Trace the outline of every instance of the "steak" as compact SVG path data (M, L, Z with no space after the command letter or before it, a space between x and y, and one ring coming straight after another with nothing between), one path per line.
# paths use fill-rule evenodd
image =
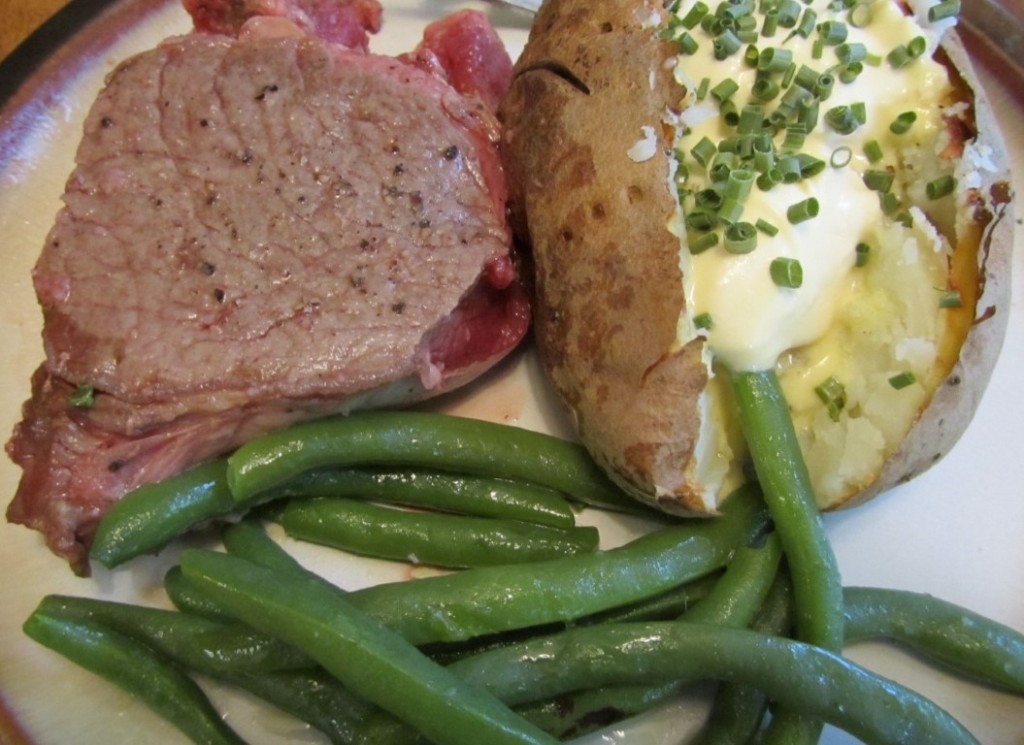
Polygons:
M90 536L109 505L130 490L232 449L253 436L310 416L418 401L475 378L518 344L529 325L528 304L513 263L491 101L491 78L512 65L489 25L469 12L444 22L405 60L369 54L314 36L287 18L248 18L229 35L202 32L174 38L117 66L90 111L60 212L33 273L44 320L45 361L34 376L31 396L6 450L25 471L7 517L43 532L50 548L85 574ZM495 60L490 73L458 71L452 31L464 27ZM202 23L221 31L208 12Z

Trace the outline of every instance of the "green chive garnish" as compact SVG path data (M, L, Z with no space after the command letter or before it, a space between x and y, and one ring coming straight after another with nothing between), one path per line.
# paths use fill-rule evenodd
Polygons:
M833 151L830 158L830 165L834 168L842 168L847 166L852 160L853 154L851 148L846 146L842 146Z
M727 100L739 90L739 85L733 78L726 78L710 89L710 95L716 100L721 103Z
M908 111L900 114L890 125L889 129L893 133L899 135L907 133L911 128L915 122L917 117L916 113L912 111Z
M718 151L712 140L705 136L692 148L690 152L693 157L702 167L706 167Z
M68 402L71 406L79 408L88 408L92 407L95 401L95 391L92 385L78 385L68 397Z
M689 30L693 30L701 21L709 11L709 7L703 2L698 1L681 20L682 25Z
M691 255L697 255L716 246L719 240L717 232L704 232L688 242Z
M693 321L696 328L700 330L710 330L713 326L713 322L711 314L706 312L694 316Z
M724 234L724 244L725 248L729 253L738 254L744 254L749 253L755 249L757 244L757 235L755 227L751 224L747 222L738 222L727 227Z
M890 377L888 381L893 388L897 390L900 390L909 386L916 382L916 376L910 371L905 371Z
M856 257L855 262L855 267L862 268L867 265L871 251L870 245L864 242L859 242L855 248Z
M901 43L890 51L886 58L890 65L895 69L899 69L906 66L914 59L907 46Z
M871 140L864 145L864 153L870 163L874 164L883 159L883 152L880 145L877 140Z
M939 303L939 308L958 308L962 307L962 298L960 292L954 289L950 289L942 292L940 296Z
M926 194L929 199L933 200L941 198L950 194L954 191L956 184L955 178L951 175L946 175L929 182L926 186Z
M699 45L696 39L688 32L684 32L678 41L680 53L687 55L693 55L698 50Z
M797 289L802 285L803 277L802 267L799 261L795 259L786 257L779 257L772 260L770 267L770 275L774 283L779 287L791 289Z
M933 23L953 17L960 13L961 5L960 0L946 0L930 8L928 14L928 18L929 22Z
M818 28L822 42L829 45L837 45L845 41L848 35L848 28L846 24L840 21L833 21L829 20L821 24Z
M775 225L761 218L759 218L755 223L756 228L767 235L773 237L778 234L779 230Z
M871 190L881 192L889 192L894 181L894 173L887 170L869 169L864 172L862 179L865 185Z
M844 385L834 376L831 376L814 389L820 400L826 405L830 418L834 421L838 421L847 401L847 396Z
M845 65L864 60L867 56L867 50L864 44L860 43L844 43L837 46L835 52L840 62Z
M787 218L791 224L798 224L811 219L817 216L819 212L819 204L816 198L812 197L792 205L787 210Z

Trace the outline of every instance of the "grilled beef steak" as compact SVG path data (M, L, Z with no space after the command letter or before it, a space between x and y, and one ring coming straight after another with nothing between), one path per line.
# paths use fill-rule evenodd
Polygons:
M475 377L513 348L527 330L528 308L511 259L503 176L496 154L491 90L472 91L511 67L491 28L469 12L444 22L406 60L373 55L312 36L285 15L248 17L238 26L217 25L206 2L200 28L230 29L239 36L199 32L173 39L118 66L90 112L60 213L37 263L33 279L44 314L45 361L34 377L33 390L7 451L25 472L7 519L43 531L51 548L85 573L90 537L109 504L136 486L168 476L272 428L324 413L410 402L450 389ZM458 70L458 48L468 33L493 61L473 55L474 71Z

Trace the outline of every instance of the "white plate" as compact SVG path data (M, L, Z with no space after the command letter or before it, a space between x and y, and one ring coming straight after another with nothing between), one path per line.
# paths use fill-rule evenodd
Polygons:
M825 518L846 583L929 591L1024 631L1024 338L1021 299L1024 295L1024 230L1018 229L1010 326L1003 353L975 421L953 452L927 474L863 507ZM189 29L188 18L173 0L120 0L101 20L77 30L0 115L0 349L0 432L5 438L18 418L31 373L41 360L40 316L29 273L55 214L86 112L107 71L127 55L153 46L163 37ZM64 593L163 605L161 575L175 560L177 548L112 573L97 569L92 579L77 578L43 546L38 534L3 522L0 529L0 698L36 745L134 745L139 742L184 743L180 735L125 694L26 639L19 627L45 593ZM885 645L864 645L848 651L852 658L927 695L961 719L982 742L997 745L1024 745L1024 700L952 679ZM445 407L458 413L562 433L566 431L527 349L471 389L446 400ZM385 29L372 43L374 51L391 54L412 48L426 20L467 5L487 10L514 57L525 42L529 17L482 4L438 0L385 0ZM232 724L253 744L323 742L315 732L248 699L211 687L213 698ZM702 714L699 695L624 727L587 738L586 744L666 745L683 742ZM287 548L348 588L410 575L406 568L384 562L344 559L286 541ZM981 71L1012 155L1017 194L1024 192L1024 112L996 77ZM608 545L623 541L635 527L615 519L600 523ZM0 495L13 495L20 471L5 459L0 460ZM829 728L823 741L828 745L853 742L848 736ZM0 714L0 742L4 742L4 717Z

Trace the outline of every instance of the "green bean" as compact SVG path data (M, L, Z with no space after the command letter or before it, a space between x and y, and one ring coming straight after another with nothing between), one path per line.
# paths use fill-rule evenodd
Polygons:
M691 745L743 745L750 742L758 730L768 707L768 698L763 691L748 685L722 681L718 687L706 723L693 739ZM751 624L752 629L761 633L774 636L785 636L791 628L791 587L788 573L783 569L778 572L761 608Z
M282 496L311 496L360 498L479 516L519 520L565 528L575 525L575 516L571 505L560 492L523 481L425 470L400 469L380 470L353 468L317 470L304 473L278 488Z
M793 426L789 410L774 370L756 372L736 372L731 375L742 428L762 488L792 574L795 598L795 621L797 638L836 653L841 649L843 631L841 582L836 560L824 529L807 470ZM781 712L774 717L765 739L766 745L793 745L818 742L821 724Z
M197 466L171 478L139 487L112 505L100 523L90 551L90 557L111 569L132 558L159 550L176 537L204 522L236 512L239 508L228 488L226 475L227 463L226 459L217 459Z
M363 555L450 568L460 568L531 562L576 554L591 553L597 549L599 540L598 529L591 527L556 528L519 521L397 509L376 504L341 498L317 498L290 502L276 518L291 537Z
M847 644L880 637L896 641L960 674L984 683L1024 695L1024 634L967 609L925 594L879 588L847 587L844 591L845 636Z
M617 623L634 621L675 620L707 595L720 579L724 572L718 571L672 588L661 594L626 605L609 609L580 619L574 623L578 625L590 625L598 623Z
M781 549L777 536L773 533L768 535L761 547L744 546L739 549L720 580L715 584L707 595L684 613L680 619L688 622L715 624L737 628L746 627L752 622L763 604L774 582L781 558Z
M186 675L141 644L95 624L56 617L36 610L26 621L23 628L29 637L61 654L82 667L104 678L138 698L195 742L206 745L244 745L244 741L224 723L199 687Z
M745 545L764 529L767 517L755 488L742 488L726 500L723 516L714 520L695 520L648 534L616 549L515 566L485 567L408 582L384 584L355 591L349 597L360 609L390 626L414 644L458 641L491 633L575 619L653 596L725 566L738 546Z
M351 691L408 722L434 742L451 745L487 743L543 743L547 745L557 742L516 715L487 692L462 682L447 669L436 665L396 634L357 609L340 594L329 590L323 582L298 578L228 555L188 548L181 556L184 575L211 593L216 593L240 620L294 645L316 659Z
M224 546L228 553L247 559L263 566L295 574L299 576L306 576L310 573L296 560L269 537L258 520L250 517L227 527L221 534Z
M351 742L357 727L375 708L354 696L304 654L280 641L237 622L221 623L174 612L83 598L48 596L40 603L39 612L53 618L96 625L133 639L179 666L243 689L324 732L333 742L343 744Z
M580 445L526 429L478 420L423 412L374 411L321 419L274 432L245 444L229 458L228 482L236 500L244 502L307 471L340 466L377 466L420 467L531 482L562 492L579 501L611 509L647 512L610 481Z
M166 572L164 579L164 589L172 604L181 612L212 620L233 620L216 598L204 593L185 577L179 565L175 565Z
M881 744L930 743L976 743L975 739L944 710L903 686L876 675L835 654L809 644L750 631L677 621L610 625L579 628L486 653L454 663L449 669L471 685L482 686L511 705L558 696L567 690L611 684L663 681L727 680L760 688L790 710L833 724L868 742Z
M169 610L94 599L56 595L48 595L41 602L38 610L52 617L97 624L144 644L165 657L171 658L196 671L208 674L233 671L248 672L261 672L312 667L314 662L290 646L236 621L223 622Z

